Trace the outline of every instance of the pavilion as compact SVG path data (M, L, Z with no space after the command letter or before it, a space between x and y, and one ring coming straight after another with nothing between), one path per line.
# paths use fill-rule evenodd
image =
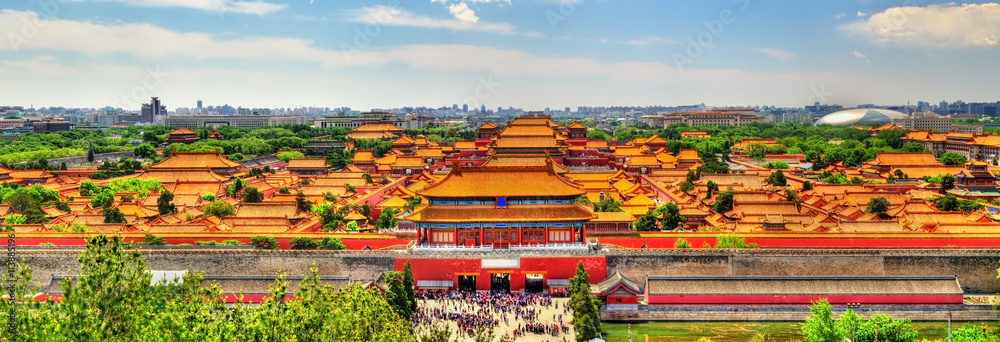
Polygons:
M543 166L462 166L456 163L447 177L417 192L421 196L428 200L428 205L416 210L406 218L417 224L418 240L421 245L467 247L491 246L497 248L526 245L575 244L585 244L585 224L596 216L587 209L576 203L576 199L586 193L582 186L560 176L551 159L547 159Z

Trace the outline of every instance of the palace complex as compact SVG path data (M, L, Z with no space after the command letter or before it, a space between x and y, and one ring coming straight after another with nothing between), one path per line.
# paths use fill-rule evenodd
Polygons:
M996 207L987 202L1000 198L993 163L977 157L995 158L992 148L1000 148L1000 137L973 133L910 131L902 140L924 144L932 151L919 153L883 152L856 168L833 164L814 171L803 155L767 154L762 161L747 156L757 146L779 146L774 139L745 139L732 144L732 154L723 158L733 172L721 174L699 172L704 163L696 149L670 148L668 140L655 135L622 142L587 139L587 127L577 122L562 127L546 116L530 114L499 125L491 121L481 126L475 140L450 142L432 141L423 135L409 136L391 123L367 124L354 128L353 135L391 140L389 151L353 150L352 163L342 170L332 170L323 158L281 160L268 155L235 162L219 152L162 151L163 158L133 175L97 181L86 177L95 171L76 168L60 171L14 170L0 169L0 181L55 189L71 210L42 208L50 223L13 225L15 232L53 234L62 225L83 224L109 233L198 234L208 235L323 232L323 218L307 210L296 210L297 196L315 205L328 203L353 218L327 227L327 231L346 232L343 222L359 222L359 231L371 231L382 212L390 209L399 225L393 231L410 233L417 247L521 248L551 245L585 246L590 236L634 236L634 221L667 202L676 204L683 219L678 227L653 227L674 232L735 232L743 234L890 234L986 234L1000 232ZM128 178L158 182L174 195L175 213L160 214L156 207L160 192L116 194L112 208L119 208L129 218L124 224L104 225L100 208L91 207L91 197L81 195L80 184L89 180L99 187ZM933 202L946 194L987 203L972 211L939 211ZM783 173L787 184L775 187L765 180L773 173L761 165L778 160L790 166ZM960 151L972 158L965 165L947 166L934 158L942 151ZM234 205L235 214L222 217L202 214L213 198ZM263 204L242 203L243 190L254 187L263 195ZM877 197L885 198L890 206L881 216L868 210L869 201ZM185 142L197 138L193 131L181 128L169 134L172 141ZM941 185L924 180L945 175L955 176L954 187L940 192ZM721 192L732 192L732 205L721 211L713 210ZM847 184L824 184L822 178L838 173L854 181ZM615 202L614 209L594 211L596 202ZM873 135L889 126L867 128ZM243 187L227 191L238 178ZM692 131L690 137L704 137L708 134ZM7 205L1 205L0 211L13 212ZM209 138L223 139L216 131Z

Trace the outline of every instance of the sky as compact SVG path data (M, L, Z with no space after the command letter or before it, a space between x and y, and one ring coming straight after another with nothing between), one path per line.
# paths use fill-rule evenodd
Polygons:
M358 110L412 106L511 106L532 110L581 106L662 105L764 106L795 107L814 104L898 104L963 100L968 102L1000 100L1000 4L989 2L962 3L915 0L377 0L11 0L0 2L0 105L138 108L152 96L158 96L168 108L195 107L197 99L208 105L279 108L304 106L349 107Z

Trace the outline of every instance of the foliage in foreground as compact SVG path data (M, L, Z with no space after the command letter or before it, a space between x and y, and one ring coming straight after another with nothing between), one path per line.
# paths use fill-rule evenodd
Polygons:
M321 284L316 267L302 280L294 300L282 301L288 284L281 273L268 292L274 295L260 305L236 304L228 307L218 299L224 294L218 284L202 285L203 275L199 273L187 273L181 283L150 285L152 276L138 248L115 237L95 236L88 241L87 249L79 255L80 273L75 284L68 280L59 283L65 295L59 304L50 301L38 302L18 301L15 319L18 329L13 337L6 329L0 329L0 340L7 341L350 341L414 341L408 322L398 316L382 294L375 290L363 289L358 283L341 290ZM39 291L39 285L31 285L31 269L21 262L14 279L4 278L4 284L14 284L17 298L28 298ZM10 301L0 301L0 320L7 322L11 305Z
M843 341L845 337L855 341L876 341L876 335L879 341L888 342L916 342L917 332L912 326L909 318L895 319L890 316L877 312L873 313L867 319L850 309L834 320L830 305L825 298L813 303L810 309L811 315L802 326L801 331L807 342L838 342Z

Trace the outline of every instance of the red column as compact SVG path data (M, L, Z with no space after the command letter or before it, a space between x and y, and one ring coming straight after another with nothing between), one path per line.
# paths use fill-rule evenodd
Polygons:
M417 245L419 248L421 241L421 235L419 225L417 228L416 226L417 240L416 238Z
M519 225L518 230L518 241L519 245L523 245L523 234L522 229Z
M483 245L485 242L485 231L484 227L481 226L480 231L480 235L477 242L479 245Z
M549 227L545 227L543 231L544 237L544 244L547 245L549 244Z
M455 246L459 246L459 240L457 232L458 234L458 227L454 228L454 234Z
M581 235L581 243L582 241L585 245L586 243L586 237L585 233L586 227L581 227L581 231L580 229Z

